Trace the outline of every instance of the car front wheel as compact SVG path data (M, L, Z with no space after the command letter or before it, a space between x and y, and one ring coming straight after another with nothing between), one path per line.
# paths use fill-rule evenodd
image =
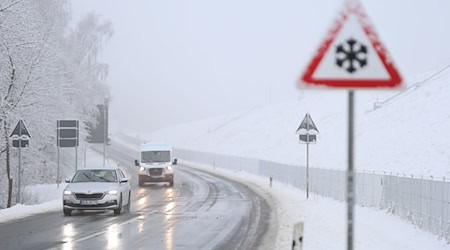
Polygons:
M127 211L130 212L131 204L131 191L129 191L128 202L126 208Z
M73 210L69 209L64 208L63 211L65 216L71 216L72 211Z
M114 209L114 214L116 215L120 215L120 214L122 210L122 196L120 196L119 204L117 208L118 209Z

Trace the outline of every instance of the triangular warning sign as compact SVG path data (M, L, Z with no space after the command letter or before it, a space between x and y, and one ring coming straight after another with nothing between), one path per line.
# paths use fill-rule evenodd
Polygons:
M348 1L344 9L316 53L303 76L299 80L297 86L301 88L314 86L319 87L348 88L352 89L357 88L396 88L401 87L402 83L401 77L376 34L367 17L359 1Z
M23 121L24 120L19 120L19 122L18 122L10 136L11 137L26 137L31 138L31 136L26 127Z
M307 113L304 118L302 122L296 132L296 134L304 134L308 133L311 134L315 134L319 132L310 115ZM316 132L311 133L311 130Z

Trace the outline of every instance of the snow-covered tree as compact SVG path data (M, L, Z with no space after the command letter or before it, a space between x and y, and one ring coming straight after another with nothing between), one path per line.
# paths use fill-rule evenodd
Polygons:
M0 0L0 151L0 179L2 171L6 176L7 186L0 184L0 191L7 190L7 207L12 205L14 178L14 173L18 172L16 157L11 157L17 153L10 145L9 136L18 120L24 120L33 137L23 157L23 172L30 172L34 174L25 179L24 184L55 181L56 121L60 119L71 118L86 120L95 109L95 105L108 92L103 83L107 75L107 65L100 63L97 59L103 45L112 35L112 26L107 22L102 24L98 17L92 14L81 21L75 30L69 29L69 6L65 0L18 0L14 1Z

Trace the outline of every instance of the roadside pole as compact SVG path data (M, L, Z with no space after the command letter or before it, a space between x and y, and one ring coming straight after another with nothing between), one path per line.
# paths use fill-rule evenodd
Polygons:
M59 187L59 183L60 167L60 148L61 147L57 146L57 174L56 179L57 187Z
M306 152L307 150L306 159L306 169L307 187L306 186L307 193L307 199L309 199L309 149L310 139L309 130L311 129L310 127L310 123L309 121L306 125L308 133L307 135Z
M104 123L103 135L104 133L103 137L104 141L103 146L103 166L105 166L106 156L106 146L108 137L107 126L107 117L108 103L108 99L106 96L104 99L103 115Z
M307 178L306 193L307 199L309 199L309 143L307 143L306 146L307 151L306 156L306 180Z
M22 132L20 128L19 131L19 138L18 143L19 141L18 154L19 154L18 158L18 177L17 194L17 203L20 203L21 199L21 191L20 193L21 187L21 146L22 140L21 135L22 137Z
M78 147L75 147L75 173L78 169Z
M86 165L87 151L87 145L85 145L84 150L84 166L86 169Z
M347 183L347 249L350 250L355 249L353 248L354 238L354 192L354 131L354 91L350 90L348 93L348 160Z

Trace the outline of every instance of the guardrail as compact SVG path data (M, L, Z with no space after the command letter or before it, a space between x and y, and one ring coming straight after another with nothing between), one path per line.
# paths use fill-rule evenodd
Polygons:
M450 182L443 180L429 179L389 174L358 172L355 176L356 203L361 206L381 208L399 216L423 229L441 237L450 242ZM183 149L174 149L175 156L181 159L210 165L226 169L242 171L266 177L305 190L306 186L306 170L304 166L297 166L250 158L211 153L201 152ZM346 194L346 171L316 168L310 168L310 192L344 202Z

